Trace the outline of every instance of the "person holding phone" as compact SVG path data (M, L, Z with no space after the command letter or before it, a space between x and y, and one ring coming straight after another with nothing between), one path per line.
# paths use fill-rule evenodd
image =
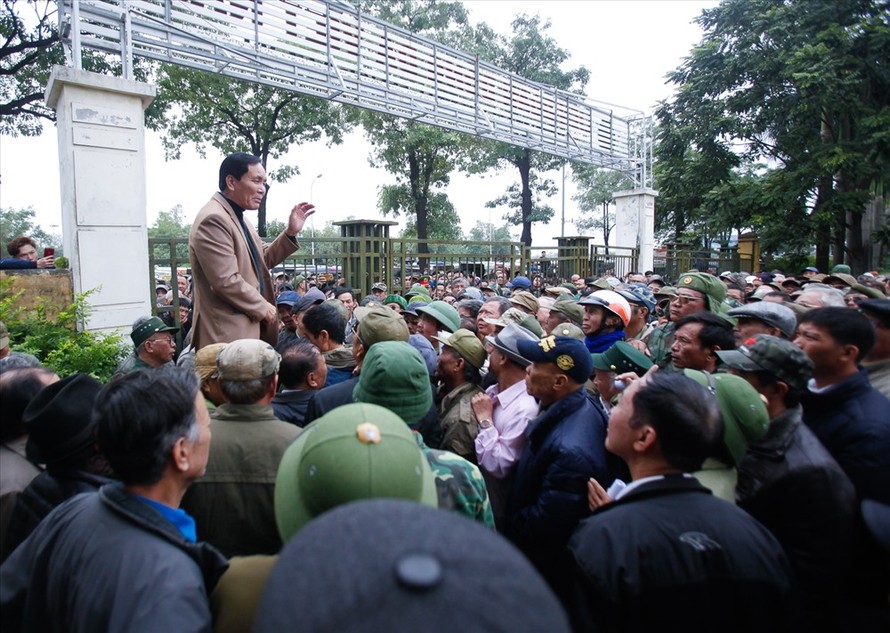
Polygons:
M44 250L44 256L38 259L36 243L30 238L25 236L19 236L10 241L7 245L7 250L11 258L0 259L0 269L51 269L55 267L54 262L54 249L48 248Z

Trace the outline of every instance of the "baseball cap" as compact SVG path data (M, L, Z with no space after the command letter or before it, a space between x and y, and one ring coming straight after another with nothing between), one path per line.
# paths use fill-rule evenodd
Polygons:
M295 314L299 313L313 306L321 303L325 301L325 296L323 292L317 288L313 287L308 290L304 295L294 306L292 312Z
M633 372L640 376L644 374L652 367L653 363L646 355L625 341L616 341L606 352L591 354L594 369L619 373Z
M768 301L761 301L744 305L729 310L728 315L732 317L753 318L761 321L772 327L779 329L789 339L793 334L797 326L797 320L793 310L779 303Z
M550 633L570 633L569 622L557 598L528 560L505 539L478 523L457 514L398 499L370 499L357 501L332 509L309 523L284 546L264 588L253 628L257 633L275 633L294 629L296 622L301 631L341 631L345 633L378 633L382 631L422 631L429 633L484 630L490 633L507 633L517 631L546 631Z
M555 311L564 315L573 323L580 326L582 324L584 316L584 308L572 298L558 299L550 308L551 312Z
M769 415L760 394L744 379L738 376L722 373L712 374L701 370L684 369L684 374L708 389L715 396L724 424L723 441L733 465L739 465L750 444L756 442L765 435L769 422Z
M392 309L380 306L373 307L358 307L354 309L354 315L360 326L360 338L363 345L367 348L378 342L391 340L402 341L408 341L409 333L407 325L404 319Z
M517 341L517 347L521 356L534 363L541 362L552 363L576 382L582 384L588 380L593 371L592 358L584 343L576 339L567 337L556 337L552 335L536 342L521 340Z
M177 327L169 326L159 317L153 316L133 329L130 336L135 347L138 347L154 334L158 332L175 332L179 330Z
M790 341L764 334L758 334L744 342L741 346L734 350L718 351L718 356L728 367L743 371L764 371L799 391L805 391L808 382L812 375L814 367L813 363L803 350Z
M286 542L312 519L332 508L360 499L379 498L401 498L437 508L437 495L435 479L428 462L408 426L396 414L381 406L365 403L350 403L332 410L307 427L285 451L278 468L274 492L276 524L282 540Z
M373 284L371 290L373 291L377 291L385 293L389 292L388 291L386 284L381 282L380 282Z
M650 312L654 311L656 304L655 297L652 292L646 285L640 284L635 284L616 291L631 303L641 304L647 308Z
M265 342L257 339L241 339L230 343L218 353L217 364L221 380L241 381L257 380L277 373L281 358L272 346Z
M280 293L276 299L276 305L287 305L291 307L295 305L299 302L301 298L299 294L293 290L289 290Z
M485 364L486 354L484 348L476 335L466 329L462 328L457 330L448 337L432 337L442 343L456 350L459 355L477 369L479 369Z
M506 287L511 288L527 289L531 287L531 282L528 277L519 275L515 277L510 281L505 284Z
M540 306L537 298L528 291L521 290L519 291L513 292L509 300L512 304L523 307L532 314L536 314Z

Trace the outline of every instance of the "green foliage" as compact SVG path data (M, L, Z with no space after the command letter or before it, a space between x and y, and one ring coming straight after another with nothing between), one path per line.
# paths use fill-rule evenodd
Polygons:
M578 192L573 197L581 211L586 214L576 221L576 227L581 233L594 229L602 231L605 246L608 246L611 232L615 224L615 214L610 211L610 205L615 202L613 194L617 191L625 190L633 187L632 179L626 175L620 172L598 168L591 165L575 163L572 167L574 181L578 187Z
M0 16L0 134L15 136L37 136L42 133L44 121L55 121L55 111L44 104L44 93L53 65L65 65L65 55L58 34L57 2L46 0L2 0L2 12ZM121 75L121 64L113 55L109 57L86 49L81 55L84 69L103 74ZM139 80L145 80L149 64L137 59L134 63L134 76Z
M153 224L147 230L149 238L188 238L191 226L185 219L183 210L181 205L177 204L171 211L161 211ZM188 262L189 256L187 243L177 243L174 247L178 266ZM154 250L154 258L165 259L170 259L170 248L168 243L156 244Z
M34 223L35 211L31 206L24 209L0 208L0 248L4 250L3 257L9 256L5 252L6 245L14 238L20 236L29 236L38 244L38 248L49 247L56 248L57 255L61 254L61 247L59 237L46 232L38 225Z
M890 55L890 2L883 0L724 0L718 7L704 11L697 21L706 30L703 40L668 78L678 87L673 101L660 106L656 174L659 192L659 229L675 236L692 229L706 239L719 215L725 229L747 223L760 234L778 236L784 231L792 240L792 253L798 252L802 241L816 242L818 266L827 267L829 245L837 262L845 258L857 271L871 266L875 237L880 238L883 218L867 219L863 212L890 172L890 78L885 67ZM771 242L783 251L786 246L773 236ZM750 206L746 213L739 196ZM770 170L756 167L764 161Z
M54 320L47 319L47 300L41 297L35 310L24 310L17 305L23 291L11 292L12 278L0 280L0 318L9 329L12 348L16 351L33 354L45 365L51 367L62 377L78 372L88 373L103 382L107 381L128 352L122 337L116 334L102 335L75 329L89 315L90 307L87 301L92 291L78 295L73 303L62 310Z
M582 92L589 78L589 71L583 66L569 70L562 69L571 55L546 33L550 26L550 21L542 21L540 17L521 14L515 17L512 23L513 35L509 38L494 34L477 52L496 65L525 78L551 85L564 90ZM555 190L552 181L540 179L534 174L559 168L564 163L562 159L528 149L495 142L486 143L470 171L479 172L511 166L519 171L519 183L510 186L504 196L489 202L487 206L499 206L506 204L515 211L507 216L511 222L522 225L520 241L527 245L532 244L531 227L533 222L546 221L553 215L553 209L539 202L543 196L551 195ZM481 25L478 31L485 34L487 26Z
M330 143L341 143L344 132L350 127L343 109L328 101L234 79L220 75L163 63L157 75L158 96L154 103L155 109L147 115L146 126L163 132L163 142L168 159L179 159L183 145L191 143L203 157L208 145L225 154L242 150L259 156L271 180L283 183L300 170L294 165L278 165L275 170L269 170L268 159L277 160L294 145L318 140L325 136ZM258 212L258 231L261 236L267 235L265 199Z
M475 225L468 233L467 240L473 242L483 242L483 244L471 244L466 247L466 251L470 254L481 254L508 255L511 251L510 247L506 245L492 244L498 242L512 242L512 240L509 229L504 226L495 227L494 224L477 221Z

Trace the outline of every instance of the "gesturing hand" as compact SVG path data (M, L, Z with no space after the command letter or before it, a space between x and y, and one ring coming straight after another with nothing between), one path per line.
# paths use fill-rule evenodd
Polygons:
M301 202L293 207L289 216L288 225L286 233L291 236L296 236L302 229L306 221L311 215L315 213L315 209L314 205L306 202Z

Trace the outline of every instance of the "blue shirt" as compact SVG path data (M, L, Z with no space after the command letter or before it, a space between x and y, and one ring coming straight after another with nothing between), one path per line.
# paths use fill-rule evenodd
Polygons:
M197 543L196 532L196 525L194 519L183 510L179 509L175 509L140 495L133 495L138 499L156 510L167 520L183 535L185 539L192 543Z

